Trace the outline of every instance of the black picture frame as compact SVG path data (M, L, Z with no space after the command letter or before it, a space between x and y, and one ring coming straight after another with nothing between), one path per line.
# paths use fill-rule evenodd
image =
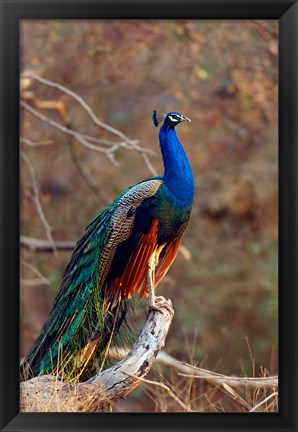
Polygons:
M248 0L228 1L212 0L158 1L96 0L82 1L70 0L56 1L0 0L1 8L1 198L1 406L1 431L46 430L155 431L186 431L190 430L211 431L297 431L297 396L298 382L297 365L297 250L297 124L298 112L297 108L298 70L297 55L298 33L298 2L286 0ZM255 413L251 414L163 413L154 414L126 413L107 414L63 413L19 413L19 197L19 19L94 19L108 19L134 18L139 19L279 19L279 324L279 362L280 366L279 395L279 413Z

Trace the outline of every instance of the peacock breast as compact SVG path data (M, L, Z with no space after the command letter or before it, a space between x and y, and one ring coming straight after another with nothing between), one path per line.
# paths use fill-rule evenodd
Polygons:
M160 244L173 242L178 237L182 235L186 228L190 217L191 209L191 205L180 199L163 184L159 189L156 196L156 202L154 210L154 218L158 219L158 243Z

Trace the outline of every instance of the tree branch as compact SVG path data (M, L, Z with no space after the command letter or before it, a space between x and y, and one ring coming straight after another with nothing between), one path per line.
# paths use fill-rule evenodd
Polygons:
M38 185L34 168L32 163L29 157L22 151L21 150L21 155L27 164L28 167L30 172L32 183L34 200L39 217L46 231L47 236L54 252L56 251L55 244L52 235L52 229L47 220L42 207L40 200L39 194Z
M26 268L30 269L37 277L38 278L32 279L27 279L21 278L21 282L26 285L31 285L31 286L43 284L46 285L50 285L50 283L48 279L44 277L41 273L36 267L31 264L27 262L21 258L20 263Z
M266 387L266 388L278 386L278 376L250 377L245 377L229 376L222 374L214 372L178 361L165 353L160 353L159 360L161 363L170 364L177 370L180 372L179 375L188 377L193 378L197 378L204 379L218 385L224 384L228 384L232 386Z
M44 78L28 73L21 74L21 78L29 78L37 81L46 85L57 89L62 92L66 94L78 102L81 106L88 114L92 120L97 126L102 128L115 135L123 140L132 146L139 149L137 145L137 141L131 140L124 134L118 130L103 122L99 120L95 113L91 108L79 95L68 88L60 84Z
M52 145L55 143L51 140L45 141L37 143L30 140L26 138L22 137L20 137L20 141L21 143L29 146L32 147L36 148L37 147L42 147Z
M78 132L68 128L55 121L41 113L23 100L21 99L20 104L23 108L42 121L46 123L59 130L65 134L73 137L77 140L83 145L91 150L107 154L115 152L123 144L119 143L119 144L115 143L109 148L104 148L97 145L92 144L83 137L83 135Z
M259 408L270 400L270 399L278 397L278 392L274 392L271 394L259 403L253 407L250 411L251 412L255 412Z
M46 240L38 239L22 235L20 237L20 245L25 248L36 251L45 252L52 252L55 250L67 251L71 251L74 249L75 245L75 241L55 241L54 244L51 242Z
M92 108L85 102L83 98L73 91L66 87L60 84L33 74L27 73L23 73L21 76L21 82L27 79L29 86L33 79L45 85L56 89L69 96L80 104L80 105L89 116L96 126L101 128L123 140L119 143L90 136L71 129L41 114L37 109L50 109L51 104L50 102L44 103L35 100L34 96L31 95L30 100L32 100L34 107L31 106L22 99L20 103L23 108L42 121L47 123L64 133L72 136L89 149L104 153L113 164L117 164L114 156L114 152L121 147L125 148L129 150L134 150L140 152L148 168L153 175L157 175L148 155L156 156L156 153L152 150L141 147L138 140L128 138L125 134L109 125L99 120ZM91 142L109 146L108 148L100 147L93 144ZM30 145L27 140L26 144Z
M48 375L37 377L20 384L21 412L90 412L103 411L107 404L112 404L132 391L149 372L160 349L164 346L166 337L174 314L171 301L167 301L170 310L166 307L162 307L162 313L154 310L150 311L144 326L137 340L128 355L109 369L99 373L85 382L76 384L65 382L58 377Z

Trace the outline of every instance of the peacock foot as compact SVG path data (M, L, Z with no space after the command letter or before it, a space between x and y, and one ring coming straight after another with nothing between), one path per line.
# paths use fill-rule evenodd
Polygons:
M175 315L174 314L174 311L171 300L170 299L166 300L163 296L158 296L154 297L154 302L153 304L149 304L149 311L152 310L159 312L163 314L164 314L164 309L167 309L171 316Z

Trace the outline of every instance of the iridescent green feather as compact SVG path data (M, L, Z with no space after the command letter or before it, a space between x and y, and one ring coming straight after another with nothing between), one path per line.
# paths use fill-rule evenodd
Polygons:
M143 202L141 191L152 194L149 186L150 182L154 184L154 192L160 185L162 181L153 179L136 185L120 194L111 205L96 217L87 228L83 237L78 241L69 263L65 271L62 283L49 316L30 352L24 360L21 366L21 378L25 379L42 374L57 373L64 376L67 380L86 379L96 370L101 369L105 360L105 348L110 342L110 338L117 335L117 331L125 317L126 303L125 299L115 298L111 307L104 311L104 304L106 300L106 279L117 247L121 241L123 221L127 221L127 212L132 202L139 206ZM78 355L81 349L94 340L100 338L91 359L81 364L78 360ZM129 222L127 226L133 228L133 223Z
M106 246L111 217L122 194L105 210L101 213L91 222L82 238L77 244L65 272L59 292L54 302L52 310L40 334L30 352L23 362L21 368L21 374L24 379L41 374L51 373L55 371L61 372L71 378L79 372L75 366L75 354L91 340L94 333L104 326L104 317L102 313L103 294L101 276L99 272L100 266L101 254ZM59 365L57 360L59 356Z

